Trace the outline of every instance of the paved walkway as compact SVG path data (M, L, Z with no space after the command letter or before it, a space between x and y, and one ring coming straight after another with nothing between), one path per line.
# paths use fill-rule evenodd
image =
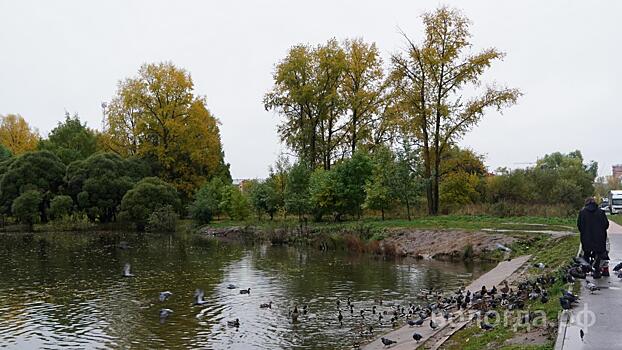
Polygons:
M389 348L393 350L412 349L417 347L417 343L413 340L412 336L415 331L422 335L424 341L447 327L461 328L467 322L446 322L440 317L433 318L440 326L437 330L433 330L427 325L429 321L426 319L425 325L421 327L414 327L404 326L383 336L398 342ZM472 291L479 290L484 285L490 288L494 285L498 285L505 279L511 275L525 263L529 260L531 255L517 257L511 260L501 262L494 268L478 278L469 285L466 289ZM362 348L368 350L385 349L379 338ZM437 348L436 344L430 344L430 348Z
M594 281L602 290L592 294L585 288L585 284L582 280L581 302L570 312L563 315L558 338L555 349L571 350L580 349L622 349L622 282L612 270L610 278L605 277ZM610 221L610 227L608 231L610 242L610 270L622 260L622 226ZM584 331L585 335L582 342L580 335L580 330ZM594 280L590 276L588 280Z

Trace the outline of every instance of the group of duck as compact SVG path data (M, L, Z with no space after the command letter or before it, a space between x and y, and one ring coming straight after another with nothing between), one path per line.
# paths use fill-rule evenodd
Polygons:
M204 297L205 293L202 289L196 289L194 293L192 306L200 306L209 303ZM169 308L161 308L159 311L160 322L164 322L174 311ZM123 267L122 277L129 278L134 277L134 275L131 271L131 265L127 263ZM162 304L174 294L170 291L161 291L158 298ZM240 322L238 317L237 319L227 321L227 325L231 327L240 327ZM245 294L249 295L251 292L251 288L247 288L245 289L239 289L239 294ZM261 308L272 308L272 303L271 301L267 303L258 305ZM228 284L227 289L238 289L238 287L232 284Z

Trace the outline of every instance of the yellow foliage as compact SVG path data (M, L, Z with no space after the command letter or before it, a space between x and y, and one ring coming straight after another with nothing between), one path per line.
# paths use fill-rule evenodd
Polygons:
M37 129L31 129L22 116L13 114L9 114L5 116L0 116L0 143L13 153L15 156L29 151L35 150L39 141L39 135Z
M117 94L106 107L106 128L101 140L109 149L123 156L138 155L156 158L162 169L161 177L172 183L184 194L191 195L206 179L218 170L222 159L222 149L217 119L213 117L206 107L205 99L194 95L194 86L189 73L168 63L142 65L137 77L127 79L119 84Z

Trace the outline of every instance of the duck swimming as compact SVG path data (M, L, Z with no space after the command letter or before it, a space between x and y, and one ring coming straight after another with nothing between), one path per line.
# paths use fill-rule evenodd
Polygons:
M237 329L240 325L240 322L238 318L237 318L234 320L227 321L227 325L231 327L236 327Z
M251 290L251 288L247 288L249 289L242 289L238 292L241 294L250 294Z

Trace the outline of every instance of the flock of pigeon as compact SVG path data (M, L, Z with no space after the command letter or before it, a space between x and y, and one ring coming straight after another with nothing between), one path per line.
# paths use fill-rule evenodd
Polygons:
M454 292L445 294L440 290L420 290L417 297L424 301L416 305L412 303L402 305L391 303L385 303L380 299L375 299L372 308L361 308L355 312L355 305L349 296L345 303L345 310L342 310L341 300L336 299L336 321L343 327L344 313L349 313L351 317L358 318L363 329L360 333L361 336L374 336L374 325L382 325L388 321L393 328L406 323L411 327L422 327L426 325L435 331L439 326L433 317L442 317L447 322L462 310L474 310L473 321L477 322L480 328L485 331L492 330L494 326L484 321L497 317L495 309L520 310L524 309L527 302L538 300L542 303L547 303L550 299L548 288L557 281L554 275L543 275L533 279L518 283L515 288L511 288L506 280L500 285L489 289L485 286L474 292L461 288ZM586 277L592 270L591 265L580 256L562 270L561 278L564 283L571 283L578 279L585 279L587 289L592 293L601 289ZM579 298L570 291L562 289L559 299L561 307L565 310L570 310ZM307 305L303 305L300 311L296 305L287 315L293 323L297 323L301 314L306 315L308 311ZM194 294L193 305L202 305L208 302L204 298L204 291L198 288ZM170 309L162 308L158 313L162 322L174 312ZM122 276L127 278L134 277L129 263L124 266ZM164 302L174 294L169 291L159 292L159 302ZM533 313L525 313L521 319L521 323L528 323L534 319ZM381 341L386 348L396 343L394 340L382 336ZM240 322L238 318L226 322L229 327L240 327ZM422 334L414 331L412 338L418 343L424 338ZM258 305L261 309L272 308L272 302ZM250 294L251 288L238 290L240 294ZM617 272L622 269L622 261L613 270ZM540 263L533 266L543 270L544 265ZM237 289L236 285L230 284L227 289ZM617 276L622 279L622 271Z

